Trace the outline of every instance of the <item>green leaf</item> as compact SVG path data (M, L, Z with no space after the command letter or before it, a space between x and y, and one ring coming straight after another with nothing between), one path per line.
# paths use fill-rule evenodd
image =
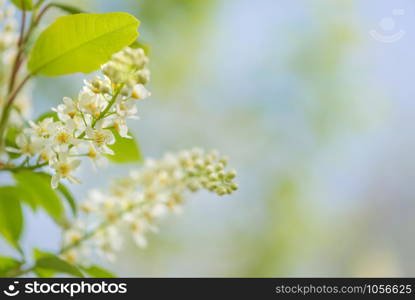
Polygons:
M70 5L59 3L52 2L51 4L50 2L50 6L58 8L68 13L73 14L86 13L86 12L82 10L77 7L72 6Z
M72 265L53 254L49 253L43 253L42 257L38 258L36 262L35 268L36 268L53 271L60 273L71 275L75 277L84 277L81 271L76 267Z
M77 213L77 207L76 202L73 196L70 191L63 183L59 183L58 188L57 186L57 191L59 191L62 196L67 200L68 204L71 209L72 212L75 216ZM51 182L51 175L47 174L49 173L42 172L38 172L39 176L43 176L47 182Z
M48 278L55 277L53 276L57 273L53 270L47 269L37 266L35 266L34 269L34 271L38 277L44 278ZM33 252L35 261L37 261L43 258L53 256L53 254L42 251L36 248L34 248Z
M16 248L20 249L19 245L19 241L23 228L23 217L21 205L19 200L21 195L21 193L18 188L11 186L4 186L0 188L0 232L8 242Z
M33 4L32 0L11 0L12 3L19 8L19 9L28 11L33 9Z
M46 269L36 266L34 267L34 271L38 277L45 278L47 278L54 277L54 276L56 272L53 270ZM34 248L33 253L35 261L37 261L43 258L47 257L51 255L50 253L44 252L36 248Z
M8 147L15 148L15 149L18 148L16 144L16 139L17 135L22 131L16 127L12 126L7 129L7 131L5 141L6 146ZM11 159L15 159L21 156L21 154L8 151L8 154Z
M85 273L94 278L116 278L116 277L113 273L98 266L93 265L88 267L83 267L81 268Z
M21 130L13 126L12 126L8 128L6 136L6 142L5 140L6 146L11 147L17 147L16 142L16 137L21 131Z
M119 51L130 44L137 38L138 34L137 29L139 25L139 21L133 16L127 13L121 12L113 12L115 13L93 14L84 14L84 13L60 17L55 20L56 21L43 31L35 43L29 57L28 68L31 73L54 76L79 72L89 73L98 69L101 65L109 60L112 54Z
M112 130L115 137L115 144L108 146L114 151L115 155L107 155L106 157L113 162L120 163L141 162L143 159L140 148L133 135L129 131L129 135L133 138L132 139L124 138L119 135L113 128Z
M60 199L56 192L51 188L50 181L50 176L44 176L47 174L33 172L31 171L25 170L23 171L15 172L13 175L17 182L17 186L25 192L28 198L32 201L38 206L42 207L47 213L59 223L63 215L64 209Z
M39 116L36 120L36 122L39 122L47 118L53 118L54 121L58 121L59 120L58 117L57 113L53 111L49 111L49 112L44 113Z
M10 277L9 273L19 268L22 264L22 263L15 259L10 257L0 256L0 277Z

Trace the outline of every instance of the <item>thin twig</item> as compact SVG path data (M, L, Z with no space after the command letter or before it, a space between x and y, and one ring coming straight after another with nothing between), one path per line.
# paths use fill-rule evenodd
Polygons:
M34 165L30 166L26 166L22 165L14 167L1 168L0 171L16 172L26 170L36 170L40 168L44 167L48 165L48 163L41 163Z

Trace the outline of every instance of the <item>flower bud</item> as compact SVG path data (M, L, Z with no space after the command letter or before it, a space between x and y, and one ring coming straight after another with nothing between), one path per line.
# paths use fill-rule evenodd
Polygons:
M209 178L209 180L213 181L217 181L219 178L218 174L216 173L211 173L208 178Z
M211 165L208 165L206 168L206 172L209 174L213 173L214 171L215 173L215 167Z
M222 163L218 163L215 167L215 170L218 171L218 172L223 170L224 169L224 165Z
M231 170L226 174L226 178L227 180L231 180L235 178L237 174L236 170L233 169Z
M227 194L227 189L224 187L219 187L219 189L218 187L216 191L217 193L217 194L221 196Z
M230 186L230 187L232 190L233 191L239 190L238 189L239 187L237 183L232 183Z

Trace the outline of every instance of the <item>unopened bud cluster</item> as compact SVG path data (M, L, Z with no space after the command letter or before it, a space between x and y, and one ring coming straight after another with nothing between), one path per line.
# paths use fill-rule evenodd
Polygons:
M139 48L137 49L129 48L129 47L116 54L112 57L111 61L104 65L102 69L103 73L113 82L117 84L125 84L127 88L131 88L137 84L146 84L149 80L149 71L146 67L148 63L148 59L143 49Z
M82 213L66 233L63 249L70 249L64 252L63 257L72 263L81 259L86 254L90 255L92 251L110 260L115 259L115 252L123 246L119 230L126 227L139 247L145 247L147 243L146 233L150 231L157 231L156 220L170 211L180 212L186 196L186 192L194 192L200 189L205 189L220 195L230 194L238 188L234 180L236 176L236 171L226 169L227 159L218 155L216 151L205 153L200 148L175 154L167 154L160 160L147 160L141 170L133 171L129 176L115 181L110 191L106 193L95 190L90 193L88 198L81 206ZM89 240L78 244L76 242L84 236L93 236Z
M220 157L216 151L204 154L202 150L198 149L194 149L191 151L185 151L179 154L179 162L184 171L187 176L189 190L196 191L203 188L221 195L230 194L237 189L237 185L232 181L236 176L236 170L230 170L228 171L225 169L228 163L228 159L225 157Z

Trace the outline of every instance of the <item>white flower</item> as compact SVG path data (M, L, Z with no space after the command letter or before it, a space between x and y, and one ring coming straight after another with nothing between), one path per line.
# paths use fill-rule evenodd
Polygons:
M77 103L72 99L68 97L64 97L63 100L64 103L57 106L57 108L52 108L53 111L57 112L59 119L63 121L66 121L75 117L79 111Z
M62 153L60 154L59 155L58 160L52 163L51 166L54 170L55 168L55 173L52 177L51 184L54 189L58 188L59 181L64 178L68 179L71 183L78 184L80 183L80 180L73 176L71 173L78 168L81 162L80 160L72 159L70 159L66 153Z
M146 88L145 88L143 84L138 84L133 87L131 95L132 98L135 99L139 100L140 99L144 99L152 95L151 94Z
M56 153L52 148L49 141L48 141L45 146L39 154L39 161L42 162L50 162L55 160L56 158Z
M107 100L105 98L102 94L97 94L93 93L90 89L85 88L80 92L79 97L79 106L82 111L91 115L96 118L100 116L101 112L107 104Z
M9 147L7 149L9 152L20 153L27 156L31 157L39 153L43 148L45 144L44 140L34 135L29 135L25 132L20 134L16 137L16 144L18 147L18 149L16 149Z
M82 237L83 233L83 232L74 228L72 228L64 233L64 242L67 244L74 244L79 243Z
M92 142L94 146L100 154L101 153L109 154L113 155L115 153L106 145L110 145L115 142L115 138L111 130L102 128L104 122L105 121L101 120L96 124L95 128L88 127L86 130L86 135Z
M80 205L80 209L86 213L97 212L98 212L100 207L105 200L106 196L99 190L95 189L88 191L88 197L86 201Z
M108 159L100 154L93 145L89 145L88 148L87 156L91 159L93 163L95 168L98 167L105 167L108 163Z
M104 230L100 231L96 234L95 241L98 247L98 254L106 259L111 262L114 262L116 257L114 253L122 248L122 239L119 232L115 226L110 226Z
M138 118L136 115L137 111L137 107L135 101L133 100L127 100L125 101L119 101L116 105L116 109L117 115L123 118L138 119Z
M113 121L113 125L114 129L118 132L121 137L131 139L132 137L128 134L128 130L129 130L125 119L117 115L114 119Z
M31 111L31 99L28 94L29 93L19 93L15 100L14 101L14 108L18 110L21 115L26 116L26 117L30 115Z
M138 221L135 221L135 222L131 224L131 230L133 239L137 246L142 248L146 248L148 244L147 240L145 236L145 232L142 230L145 229L140 227L143 226L142 222Z
M66 146L78 144L80 142L75 138L74 134L75 135L76 124L72 119L68 119L66 123L56 122L52 125L50 126L51 134L53 135L54 141L57 146Z
M53 118L46 118L36 123L32 122L34 121L29 121L29 123L32 128L36 134L40 137L45 137L51 135L54 130L54 122Z
M111 86L111 82L108 77L106 77L102 78L97 76L93 78L94 79L84 81L85 85L85 88L93 93L98 94L105 94L110 93L112 89Z

